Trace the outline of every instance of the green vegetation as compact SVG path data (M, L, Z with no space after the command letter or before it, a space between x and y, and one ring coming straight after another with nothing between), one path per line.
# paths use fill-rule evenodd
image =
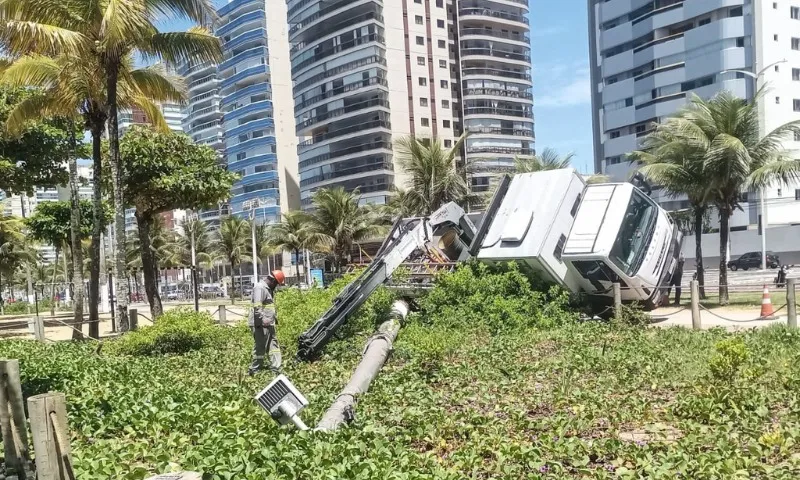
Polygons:
M400 333L395 352L367 394L360 399L354 424L330 435L279 427L252 402L252 396L271 379L267 374L251 378L244 375L252 344L246 327L213 327L208 317L187 312L165 313L154 327L107 343L99 356L94 345L85 343L40 344L18 341L0 342L0 356L20 359L25 396L56 389L67 393L76 475L83 479L138 479L174 468L200 470L207 479L315 479L320 478L381 479L546 478L752 478L791 479L800 468L800 396L800 334L779 327L738 334L638 328L575 320L557 291L541 294L517 271L492 272L472 265L444 278ZM315 363L293 361L297 336L325 310L346 279L329 290L286 290L278 294L279 337L286 360L285 372L312 403L302 415L310 426L321 417L359 360L363 343L392 302L391 292L379 290Z

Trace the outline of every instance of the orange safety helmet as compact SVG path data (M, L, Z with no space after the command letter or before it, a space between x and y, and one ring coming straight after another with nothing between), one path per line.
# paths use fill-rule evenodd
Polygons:
M269 276L273 278L280 285L285 285L285 276L282 270L273 270L270 274Z

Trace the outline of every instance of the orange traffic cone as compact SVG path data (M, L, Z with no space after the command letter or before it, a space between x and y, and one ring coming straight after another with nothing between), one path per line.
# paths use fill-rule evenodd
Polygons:
M761 312L760 319L774 319L774 309L771 300L769 291L767 286L765 283L764 287L762 299Z

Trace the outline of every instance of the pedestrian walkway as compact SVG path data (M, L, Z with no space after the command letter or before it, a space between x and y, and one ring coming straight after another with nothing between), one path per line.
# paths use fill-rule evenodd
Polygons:
M732 330L751 329L780 323L787 324L786 310L776 312L775 318L769 320L759 319L760 313L760 307L717 307L709 309L701 307L700 317L701 321L701 328L706 329L720 327ZM688 305L680 307L670 307L660 308L650 312L653 326L666 327L678 326L692 328L692 318L691 309Z

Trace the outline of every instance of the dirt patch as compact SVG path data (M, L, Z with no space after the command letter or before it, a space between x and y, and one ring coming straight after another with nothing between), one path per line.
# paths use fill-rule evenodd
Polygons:
M642 428L633 429L622 431L618 434L618 438L623 442L632 443L667 442L675 442L684 435L681 431L671 426L664 424L647 425Z

